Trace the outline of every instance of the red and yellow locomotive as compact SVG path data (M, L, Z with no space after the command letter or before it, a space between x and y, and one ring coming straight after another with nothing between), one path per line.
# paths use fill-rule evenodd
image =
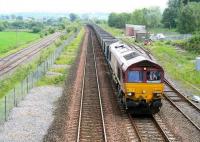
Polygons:
M123 43L96 25L92 25L93 29L94 29L99 41L100 42L106 59L110 67L114 80L117 85L118 91L118 96L121 100L125 107L132 113L157 113L162 105L162 102L161 102L164 89L164 71L162 67L155 62L148 58L147 58L145 54Z

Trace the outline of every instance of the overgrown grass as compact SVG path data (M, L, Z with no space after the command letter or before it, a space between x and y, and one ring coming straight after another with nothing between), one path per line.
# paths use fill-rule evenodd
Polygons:
M45 76L40 79L37 83L37 86L54 85L62 85L63 81L64 82L66 75L67 77L68 72L69 71L65 69L65 73L64 71L63 75L51 76Z
M13 52L12 50L16 51L17 50L22 49L20 48L24 48L28 45L27 44L35 40L40 38L40 35L38 34L26 32L17 32L19 33L13 32L0 32L0 57L2 57L6 55L4 54L8 55L5 53L9 52Z
M49 46L48 47L48 48L43 49L38 57L31 61L27 64L21 66L11 75L2 80L0 80L0 98L6 95L8 92L9 91L15 87L15 85L19 83L27 77L32 71L36 69L36 67L46 60L50 54L52 54L55 50L62 42L59 38L55 43ZM71 34L70 32L69 36Z
M119 29L112 27L111 27L106 24L99 24L99 26L103 28L105 30L110 33L114 36L123 36L124 34L124 29Z
M53 68L49 69L50 72L54 72L64 74L66 72L66 68L65 67L61 67L59 68Z
M191 52L200 54L200 33L196 34L195 34L190 38L185 40L173 41L172 43L173 45L178 46L182 48Z
M56 65L72 65L74 62L77 55L78 51L79 48L84 35L84 29L82 29L78 35L72 42L71 44L65 47L63 52L60 56L55 62ZM62 85L65 79L67 78L68 72L69 71L68 68L58 67L60 68L52 68L48 70L51 72L61 73L62 75L51 76L45 75L47 76L42 77L42 79L38 81L37 85L39 86L50 85Z
M189 52L180 51L176 50L173 46L169 45L168 45L164 42L156 42L151 46L146 47L149 49L162 65L167 73L175 79L184 82L186 81L198 87L200 87L200 72L196 71L195 68L195 59L197 56L197 54Z

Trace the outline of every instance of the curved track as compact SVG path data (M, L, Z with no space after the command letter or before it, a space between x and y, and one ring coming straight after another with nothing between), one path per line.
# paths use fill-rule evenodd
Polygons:
M194 127L199 131L200 131L200 111L199 107L198 107L192 102L188 99L179 91L165 78L164 82L165 84L165 91L164 96L170 103L174 107L188 120L189 120ZM128 43L133 48L136 50L140 50L139 49L148 56L148 58L153 60L153 58L149 51L148 51L142 47L141 46Z
M92 33L90 33L89 44L87 50L87 55L85 63L84 76L83 78L82 89L81 103L80 107L79 120L77 136L77 142L82 141L103 141L107 142L106 130L105 129L104 116L102 106L101 98L101 94L99 86L99 81L97 67L96 63L96 59L93 42L92 39Z
M19 51L6 57L0 59L0 76L1 76L11 71L24 62L28 60L43 49L44 48L53 43L57 38L61 36L61 33L57 32L53 34L52 34L38 42L31 45L30 46Z
M133 126L135 129L140 142L147 141L164 141L168 142L173 141L179 141L170 129L169 130L167 125L166 127L165 121L158 115L153 115L146 117L148 116L138 117L134 117L129 114L129 117Z

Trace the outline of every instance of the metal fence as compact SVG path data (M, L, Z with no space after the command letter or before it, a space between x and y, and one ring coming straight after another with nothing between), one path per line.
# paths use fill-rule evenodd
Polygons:
M36 70L32 72L22 81L18 84L11 90L1 99L0 100L0 124L5 122L7 120L9 113L13 107L19 106L18 105L19 103L25 96L34 86L37 81L43 76L44 76L48 69L54 64L55 60L59 57L63 50L65 46L67 46L74 38L78 33L78 32L69 37L66 41L53 52L43 63L37 66Z
M166 40L182 40L191 38L193 36L190 34L182 34L178 35L170 35L166 36Z

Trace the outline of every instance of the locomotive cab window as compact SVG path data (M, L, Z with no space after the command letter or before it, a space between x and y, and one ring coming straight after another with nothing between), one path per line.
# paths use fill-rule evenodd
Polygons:
M143 82L143 72L141 71L129 71L128 74L128 82Z
M154 83L161 83L161 75L160 71L147 71L147 82Z

